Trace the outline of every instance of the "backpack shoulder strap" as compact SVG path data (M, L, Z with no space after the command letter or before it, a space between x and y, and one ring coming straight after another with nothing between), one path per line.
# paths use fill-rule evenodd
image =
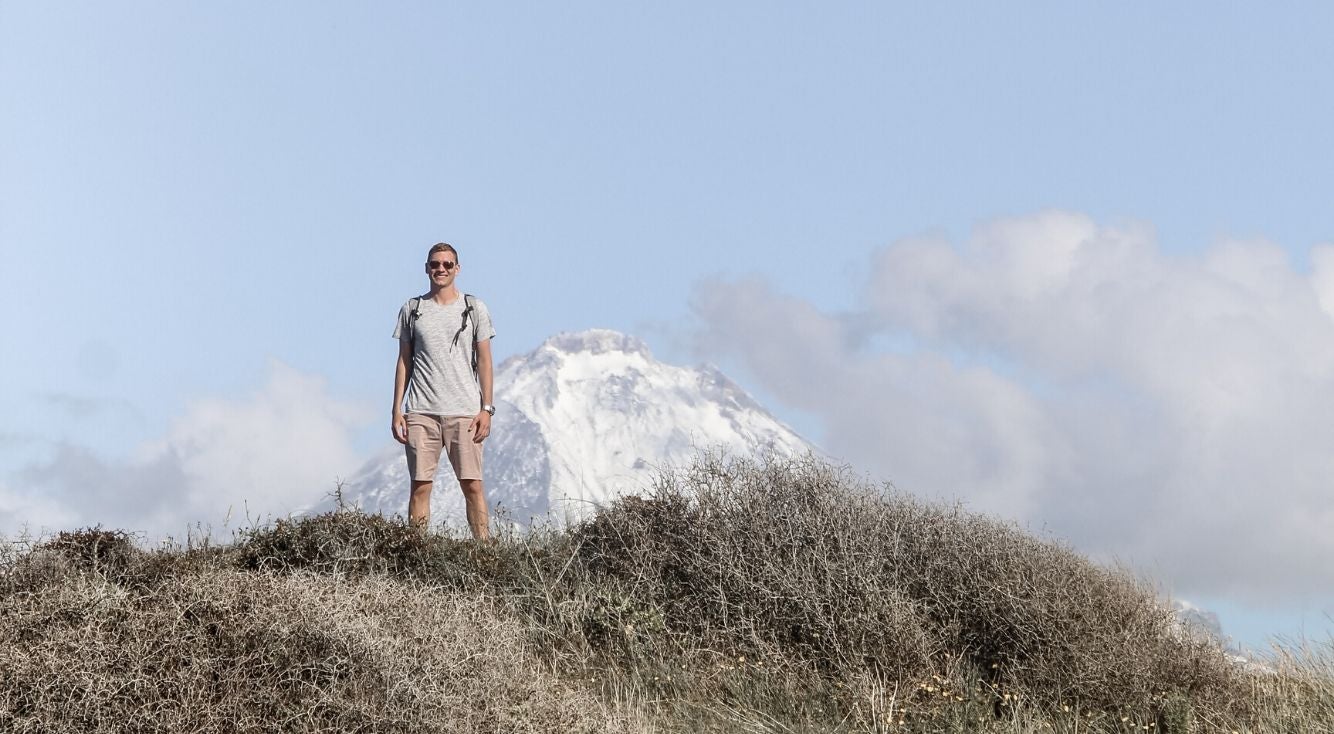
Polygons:
M408 301L409 312L408 319L408 332L409 341L411 341L415 335L415 324L420 315L419 310L421 299L420 297L414 297Z
M472 330L473 348L471 358L471 366L475 377L478 373L478 361L477 346L478 342L477 333L477 322L475 314L471 320ZM465 319L467 314L473 313L474 307L475 297L470 294L464 293L465 305Z
M476 341L476 318L474 312L475 297L470 294L464 293L465 307L465 320L468 315L473 315L471 322L473 329L474 344Z

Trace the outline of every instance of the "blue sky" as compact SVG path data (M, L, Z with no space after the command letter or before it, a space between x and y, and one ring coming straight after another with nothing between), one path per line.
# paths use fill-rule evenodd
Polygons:
M444 238L460 247L463 286L492 305L499 357L526 352L555 332L602 326L640 335L666 360L716 362L829 452L908 491L966 501L1155 575L1171 591L1219 611L1229 631L1246 640L1329 628L1330 509L1323 422L1334 386L1323 337L1334 339L1334 278L1320 246L1333 241L1334 11L1326 4L1116 3L530 3L43 3L2 1L0 9L0 518L4 525L138 520L137 506L163 523L216 522L210 500L250 474L216 486L191 478L245 464L261 484L269 467L293 498L323 477L293 472L279 452L305 452L342 471L386 442L395 310L423 287L420 263L429 244ZM1098 523L1101 516L1147 527L1128 541ZM1250 550L1254 563L1228 562L1220 536Z

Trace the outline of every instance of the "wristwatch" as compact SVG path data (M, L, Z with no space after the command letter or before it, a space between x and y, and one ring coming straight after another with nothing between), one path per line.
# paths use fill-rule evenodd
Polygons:
M494 405L486 404L481 405L481 409L489 414L489 415L494 416L496 410Z

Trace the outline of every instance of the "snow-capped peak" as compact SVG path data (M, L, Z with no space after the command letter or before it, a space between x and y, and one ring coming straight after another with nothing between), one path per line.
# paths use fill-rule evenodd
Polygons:
M639 355L647 359L652 359L652 355L647 345L637 337L606 329L592 329L579 332L562 332L546 340L536 351L552 350L568 354L585 352L599 354L614 352Z
M532 352L505 360L495 375L496 413L486 448L484 473L489 501L520 523L551 512L560 520L579 516L619 495L646 491L656 468L668 463L684 463L701 449L721 448L740 455L764 450L792 454L815 449L762 408L743 390L714 367L689 368L658 362L642 340L613 331L599 329L554 335ZM406 508L408 483L402 449L393 449L372 460L344 489L344 500L368 510L400 515ZM443 460L432 501L434 517L454 522L463 514L457 483Z

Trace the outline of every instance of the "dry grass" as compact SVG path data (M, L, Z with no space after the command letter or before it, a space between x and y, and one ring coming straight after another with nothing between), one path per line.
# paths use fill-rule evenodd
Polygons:
M46 583L11 590L0 601L0 730L18 732L475 732L638 731L643 729L586 689L566 684L548 672L526 643L526 629L487 597L402 584L380 575L357 579L304 572L282 575L222 568L168 577L150 586L121 584L62 560L46 549L37 553Z
M1214 643L1185 632L1147 584L1001 522L861 484L847 472L815 460L735 460L705 455L688 468L663 473L649 497L623 499L582 525L503 536L491 547L414 529L399 521L341 511L252 529L228 547L142 551L124 532L88 529L0 554L0 729L18 731L257 731L1072 732L1334 732L1334 654L1326 647L1279 655L1270 674L1252 674L1228 662Z
M1271 672L1261 672L1250 678L1251 690L1248 696L1257 712L1256 720L1264 722L1264 731L1281 732L1318 732L1322 734L1334 733L1334 638L1323 642L1303 641L1277 645L1268 662Z

